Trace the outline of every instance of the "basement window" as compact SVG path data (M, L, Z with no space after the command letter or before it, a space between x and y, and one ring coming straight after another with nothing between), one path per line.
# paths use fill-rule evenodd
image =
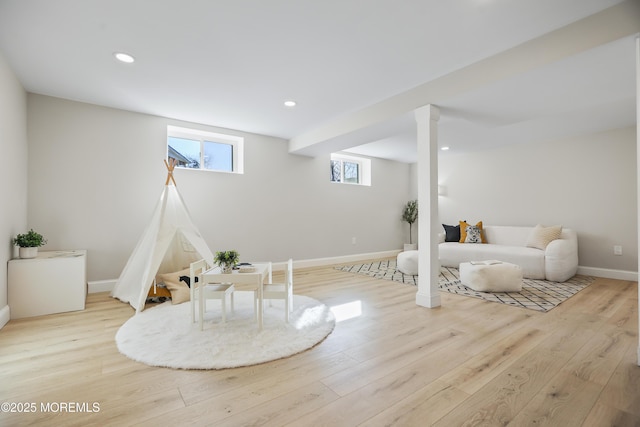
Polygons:
M346 155L339 153L331 153L330 168L331 172L330 177L331 182L337 183L363 185L370 186L371 184L371 160L366 158Z
M175 159L178 167L182 168L234 173L243 173L243 138L230 135L221 134L198 130L173 126L167 126L167 159Z

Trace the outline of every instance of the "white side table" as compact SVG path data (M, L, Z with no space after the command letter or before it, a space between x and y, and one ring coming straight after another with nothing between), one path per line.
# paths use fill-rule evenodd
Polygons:
M8 301L11 319L72 311L83 310L85 306L87 288L86 277L86 250L72 250L68 251L40 251L37 257L32 259L13 259L8 262Z

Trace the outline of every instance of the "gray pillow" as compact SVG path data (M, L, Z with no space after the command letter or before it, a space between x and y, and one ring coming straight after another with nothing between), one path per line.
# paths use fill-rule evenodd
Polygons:
M453 226L451 225L442 224L445 231L445 242L459 242L460 238L460 225Z

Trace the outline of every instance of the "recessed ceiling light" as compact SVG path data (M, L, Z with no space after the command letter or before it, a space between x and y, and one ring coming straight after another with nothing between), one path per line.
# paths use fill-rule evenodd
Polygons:
M291 100L286 100L284 103L285 106L291 108L296 106L298 104L295 101Z
M450 147L446 146L445 146L441 147L442 152L443 151L446 151L450 149Z
M126 63L133 63L135 60L136 59L132 56L128 54L120 52L114 53L114 55L119 61Z

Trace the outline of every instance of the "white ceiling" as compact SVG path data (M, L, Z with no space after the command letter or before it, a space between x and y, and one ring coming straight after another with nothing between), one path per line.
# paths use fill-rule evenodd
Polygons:
M440 104L441 116L438 128L440 146L450 146L453 152L480 149L512 143L522 143L548 140L630 126L636 123L635 70L635 37L630 36L588 51L466 93ZM354 153L414 163L417 154L415 120L412 114L405 114L397 119L391 136L347 150Z
M575 22L619 4L621 0L375 0L335 0L313 1L291 0L0 0L0 50L26 89L31 92L226 128L292 139L316 133L377 104ZM499 144L556 138L635 124L635 36L627 36L469 90L441 100L440 143L458 151ZM347 145L358 145L353 152L408 162L415 161L415 127L412 115L402 113L370 125ZM126 51L136 58L135 64L121 64L113 58L113 52ZM293 110L282 106L285 99L295 99L299 104Z

